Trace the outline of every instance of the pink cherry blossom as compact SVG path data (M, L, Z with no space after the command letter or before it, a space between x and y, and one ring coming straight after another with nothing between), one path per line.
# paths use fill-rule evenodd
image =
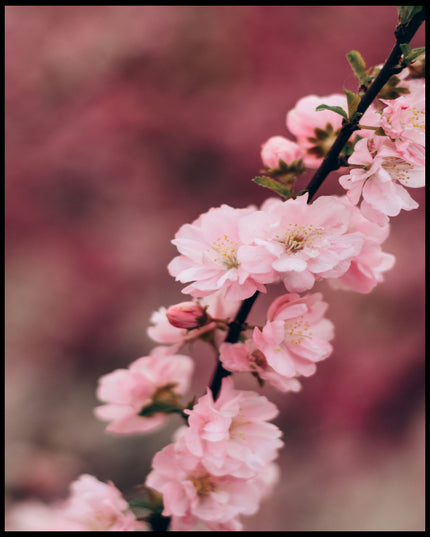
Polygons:
M261 210L244 217L241 222L242 234L249 245L242 250L242 264L245 270L251 272L259 270L263 273L274 270L289 292L303 292L311 289L316 281L325 278L339 277L348 270L351 259L361 251L364 236L359 232L349 232L351 212L336 196L319 196L312 204L307 203L308 196L305 194L294 199L282 200L271 198L262 205ZM250 244L252 236L254 243Z
M216 329L216 323L211 323L200 328L188 331L186 328L178 328L173 326L169 321L167 317L167 308L161 306L157 311L153 312L150 319L151 325L147 329L147 333L149 337L158 343L171 346L170 351L174 353L178 352L180 348L188 342L198 338L209 330L214 330L215 341L224 339L226 333ZM225 320L227 323L233 320L236 313L240 305L240 301L234 300L229 300L224 297L222 292L218 292L198 300L200 307L206 309L207 313L211 318Z
M220 355L220 360L224 368L229 371L238 373L245 372L249 372L256 376L261 381L266 381L279 390L283 392L297 392L301 390L301 385L298 379L285 377L281 375L270 366L264 355L255 345L252 339L248 339L243 343L222 343L219 349Z
M239 223L242 217L254 212L256 208L236 209L226 205L210 209L191 224L184 224L176 234L172 243L176 245L181 255L174 258L168 265L169 273L182 283L194 282L184 288L183 292L195 297L204 297L222 289L225 293L225 297L229 300L242 300L251 296L257 291L266 292L265 284L271 282L273 278L273 273L263 274L259 272L251 273L244 269L242 262L242 248L244 244L243 239L240 234L240 227Z
M418 207L418 203L414 201L404 186L415 188L424 186L424 168L420 166L415 166L402 159L393 144L384 137L376 136L372 138L361 139L355 145L353 154L349 158L348 163L354 166L347 175L342 175L339 180L340 185L347 190L347 196L353 205L358 204L362 196L361 207L365 216L382 224L388 222L388 217L397 216L401 210L412 210Z
M176 304L169 307L166 312L166 316L170 324L178 328L193 329L205 324L207 317L206 313L202 306L197 302L188 301Z
M411 164L418 166L425 166L425 85L423 83L418 86L414 86L410 94L402 95L394 100L380 99L386 106L382 109L380 125L386 134L394 143L399 156Z
M127 501L124 499L120 491L110 482L104 483L92 476L87 474L83 474L74 482L70 485L71 492L63 507L63 511L66 517L71 520L83 524L86 531L133 531L146 528L145 525L137 521L135 516L129 508Z
M228 474L222 475L212 475L202 463L202 459L189 451L183 443L179 444L176 442L167 446L155 455L153 461L153 468L147 477L145 484L162 494L164 507L163 515L172 517L171 524L172 529L178 531L190 531L203 524L207 528L214 531L239 531L243 528L239 516L254 514L258 509L260 501L265 498L276 483L278 475L277 469L272 462L264 467L258 475L248 479L236 477Z
M317 168L320 164L323 158L333 143L342 125L342 116L330 110L325 110L317 111L316 108L320 105L325 104L329 106L337 106L347 110L347 105L346 96L341 94L334 94L326 96L322 96L310 95L302 98L296 103L295 107L288 112L286 118L286 125L291 134L295 136L299 145L305 153L304 160L305 165L310 168ZM318 131L326 133L318 140Z
M131 363L127 369L118 369L100 378L97 393L98 398L107 403L94 409L96 417L109 422L106 431L119 434L144 433L151 432L163 426L167 418L165 413L148 411L147 415L140 415L145 408L150 410L152 403L169 403L176 404L178 397L186 393L189 387L194 366L193 360L189 356L167 354L164 347L157 347L151 355L142 357Z
M200 457L205 468L213 475L220 475L229 474L238 477L250 477L257 474L259 470L277 457L278 451L283 444L280 438L281 432L277 426L267 422L277 416L278 411L275 405L262 396L252 391L235 390L230 376L223 379L220 394L215 402L211 392L208 387L206 395L202 396L192 410L185 411L189 416L188 422L189 426L183 438L188 450L196 456Z
M332 351L332 346L330 342L334 336L334 326L324 315L328 306L322 299L321 292L301 297L297 294L286 294L277 298L270 306L267 315L268 321L262 330L255 328L253 334L253 340L255 345L264 355L269 365L281 376L289 379L301 376L309 376L315 373L316 369L315 363L328 357Z
M262 145L261 156L262 161L265 166L271 169L275 169L279 168L279 161L281 160L288 165L295 161L298 161L304 157L304 150L296 143L282 136L275 136L270 138Z
M356 257L352 259L350 266L344 275L336 279L328 280L330 285L334 288L338 289L351 290L362 293L368 293L374 289L377 284L384 281L384 273L392 268L395 262L395 257L391 254L387 253L382 250L381 246L388 236L390 231L390 227L389 223L384 223L378 224L364 217L361 210L357 206L352 206L352 217L350 225L351 229L361 231L365 238L362 250ZM344 196L339 199L347 205L352 205L347 197Z

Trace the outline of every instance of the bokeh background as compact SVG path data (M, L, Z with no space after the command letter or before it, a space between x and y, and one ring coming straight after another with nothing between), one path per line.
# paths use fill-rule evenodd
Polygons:
M24 500L35 499L49 503L66 496L69 483L83 471L113 482L130 498L145 478L155 452L168 443L180 420L174 416L164 430L145 437L110 437L91 412L98 403L95 394L98 377L149 353L154 345L146 333L152 311L185 299L180 285L168 275L166 265L177 252L170 242L179 226L222 202L237 207L261 203L269 193L250 181L261 169L260 146L271 135L286 135L285 115L303 95L341 93L344 87L356 91L356 82L344 56L353 48L361 52L369 67L383 62L392 48L397 14L396 6L5 6L6 127L6 281L6 510ZM282 395L266 387L262 390L282 411L275 421L284 431L285 446L279 458L283 476L272 497L263 504L258 515L244 519L246 529L263 531L424 530L424 190L410 191L421 207L396 217L384 249L396 255L396 266L369 296L319 287L330 305L328 315L336 326L335 350L298 394ZM197 346L193 393L202 394L215 359L202 347ZM335 175L325 182L320 193L340 193ZM259 316L278 290L258 301L252 315ZM424 27L410 45L424 46Z

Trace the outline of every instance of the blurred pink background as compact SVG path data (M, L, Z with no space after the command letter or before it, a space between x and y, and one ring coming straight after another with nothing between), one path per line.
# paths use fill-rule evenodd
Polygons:
M98 378L148 353L155 344L145 334L151 312L185 299L180 285L168 275L166 265L177 252L170 242L179 226L222 202L237 207L262 203L269 193L251 181L261 168L260 145L272 135L286 135L285 116L300 98L311 93L323 96L357 87L345 56L352 48L360 51L369 67L383 62L393 46L397 12L395 6L6 6L6 508L28 498L50 502L66 496L69 483L84 472L115 483L129 498L147 476L154 453L168 443L180 420L174 416L164 430L145 437L113 437L104 432L105 425L92 415ZM320 288L330 305L327 316L336 324L335 353L320 365L316 375L304 380L302 393L283 395L266 387L261 390L282 410L275 422L283 429L285 446L280 455L282 478L273 496L263 504L258 515L243 519L247 530L274 531L423 531L424 523L424 189L409 192L421 208L395 217L384 249L398 257L395 267L369 296ZM203 394L214 360L204 347L197 346L194 394ZM341 193L335 176L330 177L319 192L327 194ZM280 290L261 298L252 314L257 317ZM410 46L424 45L422 27ZM245 379L242 385L258 391L258 385Z

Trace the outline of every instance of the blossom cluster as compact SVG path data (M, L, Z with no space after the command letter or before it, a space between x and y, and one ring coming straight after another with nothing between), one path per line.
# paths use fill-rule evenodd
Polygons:
M320 196L313 201L307 192L277 198L269 197L261 205L235 208L226 204L211 208L192 222L182 225L172 241L179 253L168 264L169 274L182 284L187 300L153 312L146 332L156 345L150 354L100 378L97 395L102 404L95 409L96 417L107 422L106 431L116 434L148 434L165 425L170 414L180 414L185 422L176 432L172 442L155 455L145 486L162 497L162 516L170 518L172 530L188 531L200 528L218 531L242 530L241 516L256 513L262 500L275 487L279 473L276 460L283 445L281 430L273 422L279 409L262 394L234 387L234 373L249 373L257 379L260 388L266 383L283 393L300 391L303 379L316 373L318 363L330 356L333 350L334 324L325 316L328 306L317 286L324 280L333 288L368 293L384 280L385 273L394 266L395 257L382 249L390 231L390 218L419 206L406 189L424 186L425 116L425 87L423 79L402 75L397 83L401 91L393 98L377 97L360 120L360 124L347 143L347 152L343 155L345 171L338 180L345 194ZM302 98L286 115L286 126L295 139L274 135L261 146L261 158L267 174L291 184L291 174L319 167L342 127L343 117L335 111L349 109L346 95L336 94L323 97L312 95ZM112 484L102 484L90 476L82 476L73 486L72 498L50 518L57 527L57 517L64 521L63 529L123 531L145 529L145 525L138 522ZM194 367L189 348L196 339L206 341L215 351L225 373L219 393L214 394L209 384L203 396L192 399L189 393ZM234 341L225 340L242 302L277 285L283 290L269 305L265 319L257 327L241 323L239 337Z

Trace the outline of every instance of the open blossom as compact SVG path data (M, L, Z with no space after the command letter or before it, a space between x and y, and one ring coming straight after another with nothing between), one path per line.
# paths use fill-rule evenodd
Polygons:
M336 196L321 196L310 204L306 203L309 196L305 194L294 199L282 200L271 198L264 203L260 210L244 217L241 223L243 227L242 234L250 244L243 250L242 263L245 269L250 272L259 270L263 273L273 270L284 284L289 292L303 292L311 289L316 281L325 278L339 277L348 270L351 259L361 251L364 236L359 232L349 232L351 212ZM254 241L251 245L251 237Z
M425 166L425 85L423 83L412 87L411 93L399 97L391 100L385 99L380 99L386 106L382 109L380 124L385 133L394 143L399 156L410 163L419 166Z
M278 474L273 463L268 464L259 475L248 479L236 477L228 474L222 475L211 474L202 463L202 459L189 451L183 444L179 446L176 442L167 446L155 455L153 461L153 468L147 477L145 484L162 494L164 507L163 515L172 517L171 524L172 529L178 531L192 530L203 523L205 527L211 530L228 531L239 531L243 528L239 516L244 515L251 515L257 512L261 500L265 497L276 482Z
M352 259L349 269L341 277L329 280L329 284L334 288L338 289L351 290L362 293L368 293L374 289L376 285L384 280L384 273L392 268L395 262L395 257L391 254L384 252L381 246L388 236L390 231L390 226L389 222L378 224L364 217L361 210L357 206L352 206L352 216L350 224L350 229L362 232L365 239L362 249L358 255ZM352 204L345 195L339 199L348 206Z
M362 199L361 207L364 215L370 219L382 224L386 223L389 217L398 215L401 210L412 210L418 207L418 203L412 199L405 187L417 188L424 186L425 178L424 167L411 164L402 158L393 144L384 137L374 136L376 137L361 139L356 143L353 154L349 158L348 163L355 166L348 174L340 177L339 182L347 191L347 198L355 205Z
M165 412L155 410L161 405L177 405L179 397L188 391L194 366L193 360L189 356L168 354L163 347L157 347L150 356L141 357L129 365L128 369L118 369L100 378L97 393L98 398L107 404L96 407L94 411L97 417L110 422L106 428L107 432L122 434L150 432L163 426L167 418Z
M63 507L63 511L66 517L71 520L83 524L86 531L135 531L138 529L145 529L145 525L137 521L135 516L129 508L127 501L124 499L120 491L110 481L106 483L100 481L91 475L83 474L76 481L71 484L71 492Z
M248 372L253 374L262 381L266 381L279 390L283 392L287 392L291 391L296 392L300 391L301 385L297 379L285 377L281 375L271 367L263 353L256 347L252 339L248 339L243 343L231 343L225 342L221 344L219 349L220 355L220 360L223 366L227 371L239 373Z
M280 440L281 432L278 427L268 421L277 416L278 410L275 405L262 396L252 391L235 390L231 378L227 377L223 379L220 394L215 402L211 392L208 388L206 395L202 396L192 410L185 411L189 416L188 420L189 426L182 438L188 450L196 456L200 457L205 468L213 475L222 475L229 474L238 477L250 477L257 474L261 469L276 458L279 449L284 443Z
M210 209L191 224L184 224L176 234L172 242L178 249L181 255L174 258L168 265L169 273L182 283L194 282L184 288L183 292L195 297L203 297L223 289L228 300L243 300L253 295L257 290L265 292L266 288L264 284L273 281L273 275L271 271L266 275L259 272L252 273L246 270L242 263L242 250L245 245L240 230L240 221L242 217L254 212L255 208L235 209L227 205Z
M281 160L288 165L295 161L298 161L304 157L304 150L296 143L282 136L275 136L270 138L262 145L261 152L261 158L264 165L269 168L274 169L279 168L279 161Z
M322 299L321 292L301 297L297 294L286 294L279 297L270 305L267 316L268 320L262 330L255 328L253 334L253 340L255 345L264 355L269 365L281 376L289 379L301 376L311 376L316 370L315 363L328 357L332 351L332 346L330 342L334 336L334 328L332 323L324 317L328 305Z
M179 328L172 325L169 321L167 315L167 308L161 306L157 311L153 312L150 319L151 323L147 330L148 336L158 343L171 346L171 352L174 353L184 345L187 341L191 341L210 330L215 330L215 340L220 339L225 337L225 333L216 329L216 323L211 323L200 328L189 331L185 328ZM234 300L228 300L223 296L222 292L218 292L198 300L200 307L205 309L208 316L214 319L221 319L227 322L232 321L240 305L240 301Z

